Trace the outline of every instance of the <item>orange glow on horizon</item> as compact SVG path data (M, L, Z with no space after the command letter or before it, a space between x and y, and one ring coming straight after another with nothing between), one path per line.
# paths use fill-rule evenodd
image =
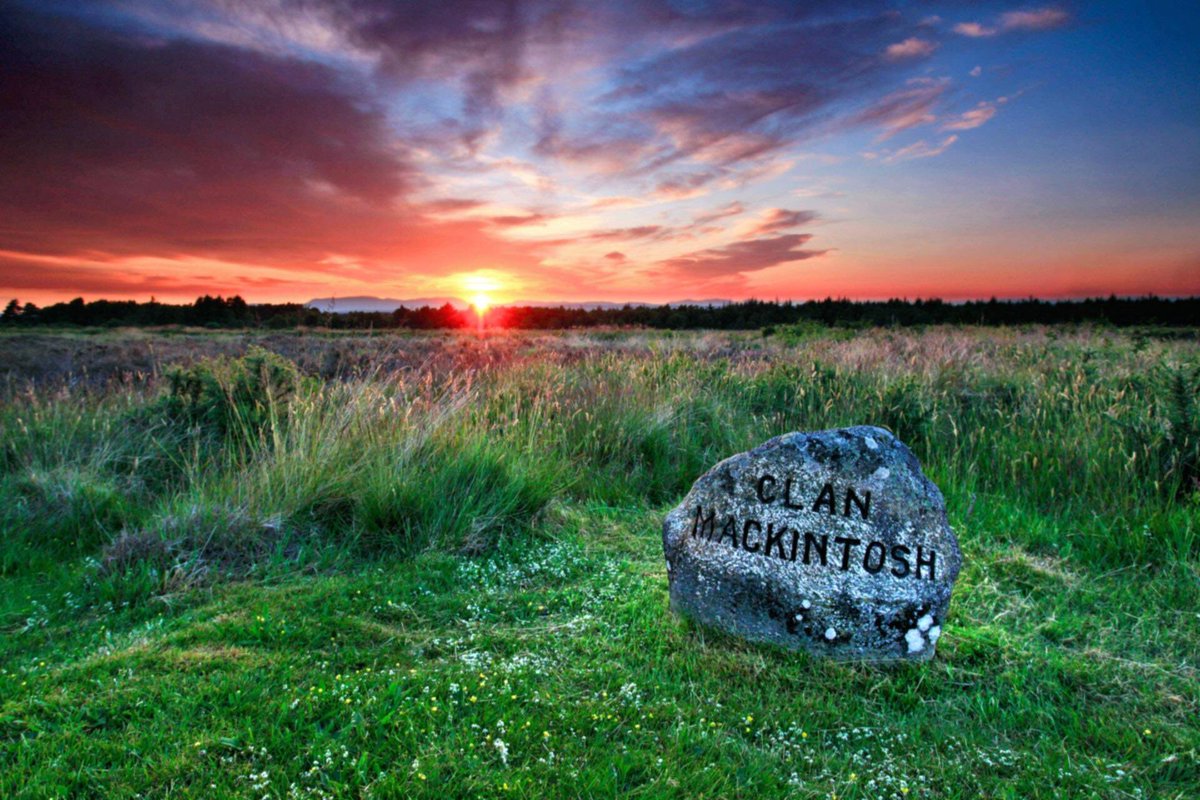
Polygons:
M466 295L470 297L470 303L478 315L481 327L488 311L497 301L495 294L499 292L504 292L506 283L504 275L494 270L479 270L474 272L456 276L456 281Z

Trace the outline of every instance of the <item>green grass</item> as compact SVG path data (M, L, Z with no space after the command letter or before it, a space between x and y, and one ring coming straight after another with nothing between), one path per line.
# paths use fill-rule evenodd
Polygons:
M637 333L338 338L338 358L361 365L352 375L320 379L328 340L268 341L311 373L283 396L239 373L236 393L202 392L213 413L178 413L165 379L9 386L0 413L0 797L1014 797L1192 798L1200 794L1200 501L1193 485L1196 342L1135 339L1107 331L933 329L925 332L863 331L849 337ZM883 423L909 442L943 492L966 560L935 660L898 669L826 662L725 637L668 614L660 521L696 477L715 461L787 430Z

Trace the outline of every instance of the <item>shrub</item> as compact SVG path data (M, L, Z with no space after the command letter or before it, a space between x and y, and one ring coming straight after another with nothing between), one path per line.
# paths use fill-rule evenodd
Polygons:
M253 438L286 422L290 403L301 386L301 375L296 365L288 359L256 346L251 346L245 356L208 358L186 367L175 367L167 373L168 391L158 407L172 421L200 428L220 436L244 440Z
M1200 367L1190 368L1165 368L1161 380L1165 399L1162 406L1165 433L1160 446L1160 462L1167 485L1174 487L1177 496L1187 496L1200 490L1200 406L1196 399L1200 389Z

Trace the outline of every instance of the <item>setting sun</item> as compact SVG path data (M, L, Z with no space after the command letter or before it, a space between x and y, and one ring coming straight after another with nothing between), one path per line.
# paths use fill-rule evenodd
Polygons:
M497 301L496 294L504 291L506 284L503 274L490 270L479 270L474 272L457 276L457 282L465 296L470 297L470 303L480 318L481 324L484 315Z

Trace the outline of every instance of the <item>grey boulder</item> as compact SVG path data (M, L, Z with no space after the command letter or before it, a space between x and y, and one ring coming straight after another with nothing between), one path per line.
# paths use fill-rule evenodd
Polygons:
M684 501L667 516L662 530L673 611L752 641L769 642L829 658L880 661L924 660L933 656L961 564L961 551L947 520L943 494L924 474L912 452L886 429L862 426L779 436L750 451L722 461L697 480Z

